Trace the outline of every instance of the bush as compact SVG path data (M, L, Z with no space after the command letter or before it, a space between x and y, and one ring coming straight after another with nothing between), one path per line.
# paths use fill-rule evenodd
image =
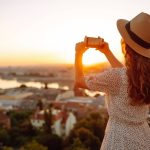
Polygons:
M34 140L33 142L32 140L32 142L25 145L23 149L24 150L48 150L48 148L40 144Z
M104 136L104 133L106 125L106 119L108 116L100 113L98 112L94 112L90 114L85 118L76 123L75 127L74 127L69 136L65 139L64 144L65 149L69 150L73 150L71 149L76 147L74 146L78 139L79 140L78 142L80 141L83 146L84 149L93 150L99 150L101 144Z

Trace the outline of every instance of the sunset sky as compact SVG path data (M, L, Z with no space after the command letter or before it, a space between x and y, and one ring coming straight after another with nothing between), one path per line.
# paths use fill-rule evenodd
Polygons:
M80 0L0 0L0 66L5 65L32 65L58 63L74 63L74 51L75 43L83 40L85 35L95 37L100 36L104 38L110 45L110 47L118 59L122 60L122 56L120 48L120 35L117 30L116 25L117 19L122 18L130 20L136 15L141 12L145 12L150 13L150 1L148 0ZM86 62L95 62L99 60L101 62L105 60L103 55L91 49L84 60Z

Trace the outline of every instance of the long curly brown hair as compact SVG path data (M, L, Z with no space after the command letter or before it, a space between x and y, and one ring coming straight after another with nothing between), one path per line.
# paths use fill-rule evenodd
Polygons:
M130 103L133 105L139 105L146 104L150 104L150 59L143 56L135 52L130 46L126 44L125 47L125 61L127 69L128 83L128 90L129 96L131 99Z

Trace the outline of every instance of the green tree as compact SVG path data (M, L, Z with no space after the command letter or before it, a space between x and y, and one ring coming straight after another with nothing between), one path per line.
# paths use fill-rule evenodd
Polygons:
M78 138L74 139L74 140L73 144L69 147L64 150L89 150L89 148L86 148L82 142L79 138Z
M12 127L11 128L8 132L9 135L11 140L6 140L8 141L8 145L13 147L16 148L17 148L23 145L29 141L35 136L37 135L37 132L35 128L34 129L30 122L30 116L32 113L32 112L27 110L23 110L21 111L11 111L7 114L10 116L11 120Z
M24 84L22 84L21 83L20 88L25 89L23 88L27 88L28 87Z
M37 107L41 110L43 110L44 106L42 105L44 105L42 101L43 100L38 100L37 105Z
M13 148L12 147L8 147L6 146L1 149L3 150L13 150Z
M7 130L3 128L0 128L0 143L4 145L7 145L10 138L9 134Z
M40 144L34 140L33 142L32 140L32 142L25 145L23 149L24 150L48 150L48 148Z
M9 132L10 137L11 141L10 139L8 145L13 146L11 147L17 148L23 145L27 142L29 141L29 137L25 136L21 133L20 128L16 127L17 128L12 128Z
M32 112L27 110L23 110L21 111L10 111L8 114L11 120L11 126L14 127L20 127L20 125L26 121L30 122L29 119L29 118L32 113Z
M53 123L52 116L52 105L50 104L47 110L44 111L44 116L45 120L44 129L46 133L48 133L52 134L52 128L51 128Z
M39 143L47 147L48 147L49 150L62 150L62 138L58 136L53 134L49 134L43 133L43 135L40 135L36 138Z
M99 150L99 148L102 142L104 135L104 134L106 123L107 122L106 119L108 116L103 114L101 110L101 114L100 112L93 112L91 113L86 117L77 122L74 128L71 132L69 136L65 139L64 144L65 147L69 147L70 148L74 143L74 142L77 138L81 141L84 146L90 150Z
M79 128L83 127L91 131L93 134L99 138L100 142L102 142L104 135L106 125L107 119L108 121L108 116L103 114L99 112L93 112L91 113L85 118L81 120L75 125L74 130L75 130Z
M73 143L69 146L73 148L73 149L75 148L74 145L75 143L73 142L77 139L79 139L83 145L84 147L85 148L86 148L90 150L99 150L100 145L100 141L99 141L98 137L97 137L89 130L85 128L81 127L81 128L75 130L71 133L69 138L73 137L74 138L70 139L70 142Z

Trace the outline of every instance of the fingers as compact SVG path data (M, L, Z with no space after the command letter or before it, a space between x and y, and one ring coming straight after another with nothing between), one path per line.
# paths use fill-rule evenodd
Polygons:
M79 47L86 47L85 43L83 42L78 42L76 45Z
M100 42L99 46L95 49L97 50L102 49L108 45L108 43L103 41L104 42Z
M76 43L75 50L76 52L80 52L84 53L88 48L87 48L85 43L83 41L81 42Z
M104 42L95 49L105 54L109 49L108 43L106 42Z

